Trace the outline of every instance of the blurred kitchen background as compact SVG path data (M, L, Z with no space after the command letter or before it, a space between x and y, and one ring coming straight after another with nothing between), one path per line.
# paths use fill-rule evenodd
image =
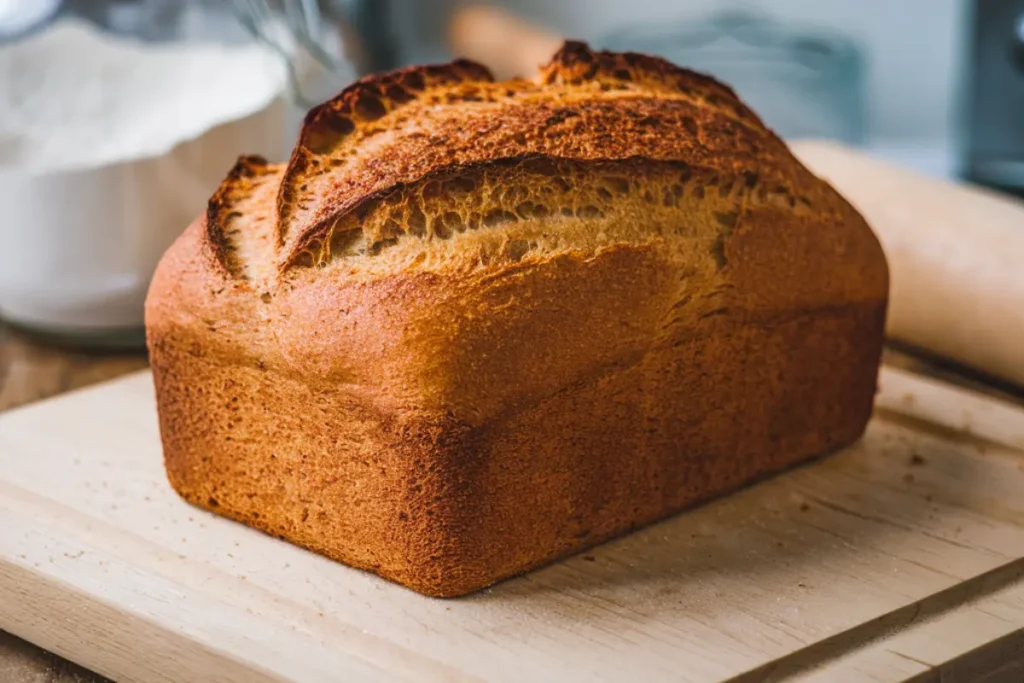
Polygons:
M488 4L435 0L0 0L0 258L0 319L87 345L136 345L140 342L141 308L149 276L163 250L203 208L206 200L239 153L261 153L273 159L285 159L304 111L366 73L415 63L444 61L459 53L484 61L501 74L530 72L564 35L585 40L596 47L656 53L727 81L783 136L836 139L931 176L972 180L1009 194L1024 194L1024 0L492 0Z
M732 84L775 128L788 135L837 138L932 175L952 177L970 173L998 185L1024 189L1024 78L1024 0L659 0L505 0L496 4L550 32L585 39L600 47L658 53L682 65L709 72ZM422 1L388 2L395 64L448 59L451 41L443 41L459 3L453 0Z
M958 118L966 95L963 80L969 65L972 15L985 6L996 8L1018 4L1018 13L1024 16L1024 3L958 0L769 0L731 2L727 0L560 0L507 0L503 5L528 20L564 35L580 37L600 46L659 53L681 64L714 74L732 84L775 127L794 134L819 134L877 147L881 152L938 175L953 173ZM443 14L435 9L440 3L424 2L395 25L401 61L442 58L443 49L424 41L422 36L443 31ZM1017 85L1024 86L1023 71Z

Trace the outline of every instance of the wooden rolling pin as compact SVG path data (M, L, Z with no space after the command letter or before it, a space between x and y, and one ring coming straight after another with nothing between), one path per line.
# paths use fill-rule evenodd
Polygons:
M1024 387L1024 203L978 188L929 178L883 163L861 152L828 142L796 141L790 147L810 170L828 181L862 212L883 244L891 272L891 298L887 330L889 336ZM452 51L489 65L499 77L528 74L547 61L561 43L561 37L535 27L495 7L481 4L463 8L454 15L449 34Z
M808 141L790 142L791 149L811 171L828 181L862 213L881 241L891 269L891 294L887 335L1024 387L1024 202L968 185L933 179L884 163L863 153L830 142Z
M482 63L489 67L498 79L507 79L517 76L532 76L540 65L547 63L563 42L563 38L556 33L547 31L501 9L485 3L477 3L461 7L453 13L448 30L449 46L454 53Z

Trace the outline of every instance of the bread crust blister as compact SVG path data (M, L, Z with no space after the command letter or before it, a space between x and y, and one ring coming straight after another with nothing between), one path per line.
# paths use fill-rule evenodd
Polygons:
M465 60L362 79L311 112L287 164L242 157L196 220L161 260L147 300L147 328L168 478L188 501L432 596L461 595L574 552L857 439L871 414L888 294L888 270L879 243L859 214L832 188L806 170L727 86L650 56L599 52L570 41L533 79L496 82L484 67Z

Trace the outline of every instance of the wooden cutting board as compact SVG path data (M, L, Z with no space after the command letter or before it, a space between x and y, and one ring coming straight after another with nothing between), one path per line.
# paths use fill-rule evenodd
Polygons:
M0 627L113 678L126 681L545 680L799 681L810 682L938 680L939 673L994 670L1024 648L1024 410L893 369L884 369L876 414L863 441L848 449L599 548L462 600L431 600L185 505L170 490L163 475L150 375L144 373L0 415ZM1004 669L1005 680L1019 681L1023 671Z

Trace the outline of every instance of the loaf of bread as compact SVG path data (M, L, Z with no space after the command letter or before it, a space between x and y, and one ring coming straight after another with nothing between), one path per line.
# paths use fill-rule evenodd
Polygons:
M167 473L174 488L189 502L431 596L459 596L583 549L853 441L861 435L872 409L888 294L887 264L873 232L845 200L804 168L727 86L654 57L593 51L570 41L530 80L495 82L485 68L468 61L407 69L361 80L309 113L288 164L276 166L254 157L240 159L199 217L163 257L147 299L147 327Z

